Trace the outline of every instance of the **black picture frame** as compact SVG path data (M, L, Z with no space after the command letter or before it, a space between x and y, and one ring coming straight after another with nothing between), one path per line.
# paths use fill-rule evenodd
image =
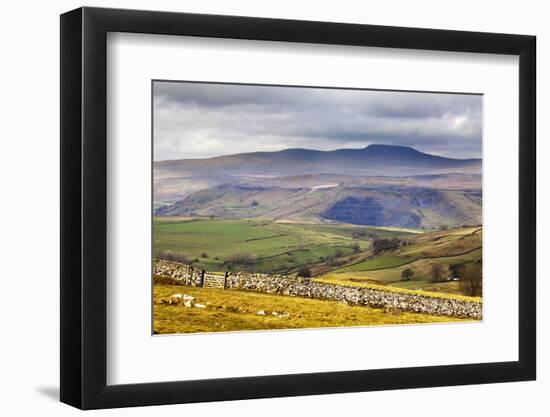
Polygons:
M536 219L536 38L531 36L320 22L83 7L61 15L61 310L61 401L79 408L88 409L292 396L534 380L536 376ZM120 32L276 41L500 54L519 56L519 326L519 361L489 363L264 376L107 386L107 278L106 274L107 212L107 180L106 41L108 32Z

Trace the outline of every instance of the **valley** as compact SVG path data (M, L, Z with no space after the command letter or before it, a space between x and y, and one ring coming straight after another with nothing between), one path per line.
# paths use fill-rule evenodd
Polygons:
M231 273L245 272L308 278L317 282L372 288L384 288L453 297L481 297L482 220L481 161L452 159L426 154L401 146L371 145L363 149L345 149L326 152L301 149L222 156L208 159L155 162L153 242L156 259L174 260L201 270ZM477 281L466 286L463 277Z
M458 281L453 280L450 265L462 265L466 268L481 269L482 248L482 227L461 227L440 231L423 231L394 228L390 230L373 226L361 226L346 224L280 223L269 220L245 219L193 219L163 217L155 219L154 228L155 258L161 258L167 254L178 254L184 263L210 271L244 271L295 276L306 276L318 281L357 286L388 286L419 291L454 294L463 294ZM374 247L379 242L395 242L386 249L379 251ZM435 280L432 271L433 265L440 265L442 275ZM406 268L412 272L412 276L404 278L403 272Z
M154 80L152 92L152 243L153 331L158 334L468 321L483 321L483 180L483 98L481 94L384 90L356 88Z

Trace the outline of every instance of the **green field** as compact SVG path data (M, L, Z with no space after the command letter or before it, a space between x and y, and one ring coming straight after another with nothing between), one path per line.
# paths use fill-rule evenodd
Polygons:
M391 268L403 265L411 262L415 259L410 258L390 255L382 255L371 258L359 263L351 265L336 269L332 272L340 273L361 271L365 271L381 269Z
M269 220L249 219L223 219L171 218L155 218L154 227L154 253L166 251L184 255L196 267L211 271L246 271L268 273L296 274L303 267L310 268L315 279L343 284L356 285L380 284L402 288L456 294L460 293L458 282L445 280L449 276L449 265L479 263L482 257L482 231L480 227L464 227L438 231L403 230L396 228L369 227L340 224L280 223ZM372 239L387 239L398 238L403 242L397 249L383 251L375 255L372 251ZM432 264L441 264L444 270L445 282L432 283L431 274ZM403 280L401 276L404 269L412 269L414 273L413 279ZM250 262L237 262L234 256L247 254L252 257Z
M154 249L156 253L167 250L185 255L195 261L194 265L201 268L213 270L236 269L270 273L291 273L297 271L300 267L318 264L328 257L335 256L345 259L353 255L357 250L352 245L357 245L361 253L370 249L372 237L389 238L404 235L412 235L411 233L357 226L339 225L281 223L251 219L209 219L161 218L154 221ZM253 265L233 265L228 263L234 254L251 254L256 258ZM204 252L207 257L201 257Z
M352 306L339 302L257 293L249 291L215 289L154 284L154 333L162 334L278 329L308 328L427 323L466 321L457 318L405 312L395 314L364 306ZM203 304L206 308L187 308L182 305L163 305L160 300L165 300L175 293L183 293L194 296L197 302ZM261 310L265 314L260 316Z

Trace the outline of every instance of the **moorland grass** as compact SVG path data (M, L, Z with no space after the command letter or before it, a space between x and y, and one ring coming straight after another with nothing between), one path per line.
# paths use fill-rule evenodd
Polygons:
M364 306L351 306L341 302L276 295L229 289L215 289L196 287L187 287L172 285L154 284L154 332L160 334L239 331L356 326L454 322L467 320L448 317L406 312L388 313L381 309L376 309ZM182 293L192 295L198 303L205 304L205 308L187 308L182 305L162 305L161 300L165 300L175 293ZM259 315L262 310L267 315ZM271 313L278 312L276 316Z

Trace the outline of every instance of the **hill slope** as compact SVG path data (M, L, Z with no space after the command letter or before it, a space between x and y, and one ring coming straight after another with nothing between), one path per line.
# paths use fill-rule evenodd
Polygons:
M406 237L407 244L395 250L381 252L363 261L334 269L317 278L322 281L359 286L370 286L374 283L381 285L388 285L407 289L422 290L460 294L459 283L448 279L453 275L449 270L450 265L460 265L481 272L482 248L482 227L468 227L466 228L457 228L444 231L430 232ZM443 269L443 279L439 282L432 282L432 267L435 263L441 265ZM402 279L402 272L406 269L413 270L413 275L411 279Z
M187 216L233 218L258 218L307 222L338 222L362 225L435 228L442 225L457 226L464 224L480 224L481 217L481 159L454 159L423 153L409 147L381 145L371 145L361 149L341 149L330 151L303 149L288 149L276 152L257 152L231 155L205 159L191 159L156 162L154 166L154 202L157 216Z
M436 228L442 225L453 226L481 224L481 192L473 190L438 190L429 188L390 186L379 187L339 185L316 189L306 188L292 188L234 185L224 185L196 192L171 205L158 208L155 213L158 216L188 216L234 218L260 218L276 220L289 220L305 222L338 222L362 225Z

